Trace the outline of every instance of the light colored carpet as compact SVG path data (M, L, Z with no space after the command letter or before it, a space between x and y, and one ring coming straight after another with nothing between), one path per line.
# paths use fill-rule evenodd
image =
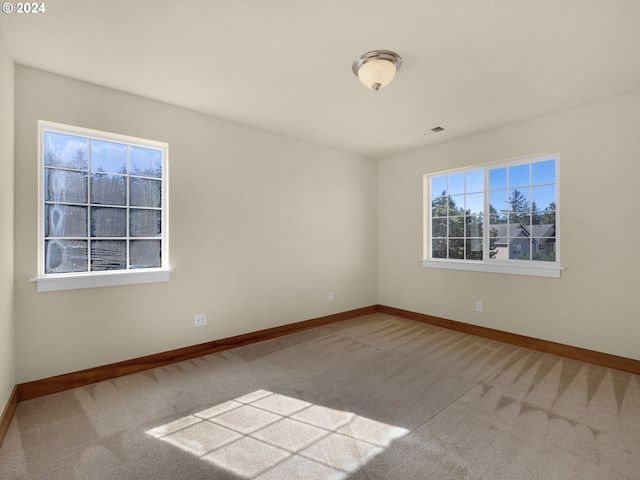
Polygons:
M640 376L550 355L383 314L374 314L33 400L20 403L0 451L0 479L49 479L108 480L125 479L280 479L492 479L596 480L613 479L640 479Z

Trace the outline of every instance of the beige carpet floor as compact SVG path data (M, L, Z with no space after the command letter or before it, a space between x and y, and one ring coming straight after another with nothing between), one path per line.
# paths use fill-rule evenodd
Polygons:
M484 479L605 480L640 479L640 376L567 359L383 314L374 314L41 398L20 403L0 451L0 479L52 479L104 480L119 479L280 479Z

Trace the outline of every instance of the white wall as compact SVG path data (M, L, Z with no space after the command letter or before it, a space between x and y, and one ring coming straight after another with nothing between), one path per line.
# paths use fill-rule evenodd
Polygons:
M640 359L640 318L636 303L640 282L640 224L637 213L640 206L640 91L631 94L542 117L533 120L385 159L379 162L379 303L381 304L636 359ZM418 260L422 258L422 175L448 169L554 151L560 151L561 251L561 262L567 269L556 279L423 268ZM484 313L475 312L475 300L484 300Z
M374 161L26 67L16 66L15 258L15 373L10 280L2 280L0 310L0 401L14 384L378 303L640 360L640 323L632 301L637 291L640 260L633 243L640 235L640 223L635 220L638 192L640 145L640 92L588 105L375 162ZM37 119L42 119L168 142L170 146L171 254L175 270L169 283L45 293L38 294L29 279L36 275L37 187ZM553 151L561 152L562 263L568 269L557 279L427 269L422 267L422 177L425 173ZM1 190L8 199L0 205L0 220L8 226L13 222L11 164L12 116L2 111ZM12 63L2 49L2 95L12 101ZM207 312L210 326L194 329L193 314ZM11 271L11 255L4 255L2 276ZM2 236L2 251L12 250L10 235ZM484 300L484 313L475 312L475 300ZM327 302L328 291L336 292L335 302Z
M311 144L22 66L16 66L16 236L15 279L17 326L16 339L17 379L19 383L375 304L377 283L377 165L375 161ZM170 146L170 232L171 264L175 271L168 283L43 293L36 293L36 284L28 280L37 273L37 119L63 123L167 142ZM208 327L193 328L193 314L208 313ZM335 291L335 302L328 302L328 292Z
M15 370L13 289L14 261L13 257L14 211L14 71L14 63L7 49L2 33L0 31L0 223L1 227L0 232L0 413L15 386Z

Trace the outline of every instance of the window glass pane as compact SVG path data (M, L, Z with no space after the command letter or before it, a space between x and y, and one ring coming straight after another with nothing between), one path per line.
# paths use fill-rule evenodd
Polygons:
M101 172L127 174L127 146L123 144L96 140L91 140L91 171L96 172Z
M118 175L98 174L91 174L91 202L96 204L115 205L126 205L127 201L126 182L127 177Z
M447 194L447 176L440 176L431 178L431 196L439 196Z
M63 205L55 205L47 204L45 207L45 237L86 237L87 233L87 207Z
M91 243L91 271L116 270L125 269L127 265L126 258L126 240L93 240Z
M489 220L491 225L498 224L506 224L507 222L507 215L503 213L499 214L493 214L489 216Z
M556 260L555 243L555 238L540 238L535 246L537 246L532 255L532 261L541 261L552 262Z
M482 192L484 189L484 176L482 170L474 170L472 171L466 172L466 193Z
M484 208L483 204L484 200L484 196L481 192L476 194L467 194L465 197L465 208L467 214L482 214Z
M489 190L506 189L507 187L507 168L490 169L489 173Z
M523 164L509 167L509 187L512 188L530 186L530 164Z
M543 218L543 212L539 211L533 211L531 215L531 225L534 226L540 226Z
M464 243L465 243L464 239L453 239L449 241L449 258L456 259L464 259Z
M509 259L525 260L529 260L529 238L517 238L510 240L509 245L510 255Z
M490 226L490 237L496 239L496 245L506 245L507 240L509 236L509 232L510 226L505 223L500 224L494 224Z
M447 218L436 218L432 220L432 237L447 237Z
M130 240L130 268L134 269L139 268L158 268L162 266L161 251L161 240Z
M91 210L91 237L127 237L127 210L124 208L94 207Z
M432 240L432 245L431 258L447 258L447 240L443 239Z
M69 203L87 203L87 173L45 168L45 201Z
M164 170L165 149L143 140L131 139L134 146L124 137L96 131L94 136L89 130L70 127L59 128L54 125L45 126L43 121L40 126L40 144L43 199L39 213L44 234L40 241L44 243L43 264L38 267L46 273L65 273L110 270L125 270L131 268L163 268L162 249L165 236L163 229L163 199L166 177ZM446 201L443 220L447 223Z
M497 258L498 250L499 243L505 241L499 237L498 228L491 226L489 233L489 258L492 259Z
M88 160L87 150L88 140L85 138L64 134L51 132L45 132L43 149L44 157L44 165L82 170L87 170Z
M162 151L154 149L134 146L130 146L130 174L135 175L160 178L162 177Z
M483 219L481 215L476 216L472 216L466 217L466 237L483 237Z
M546 210L539 213L537 223L537 224L542 225L547 225L555 227L556 222L555 211L553 210ZM555 236L555 228L553 235L545 233L541 235L545 236Z
M448 176L449 192L451 195L462 194L464 193L464 183L465 177L464 173L453 174Z
M489 191L489 204L491 213L499 213L508 210L507 190Z
M482 240L480 239L470 239L466 241L466 258L470 260L483 260L483 255Z
M157 180L137 178L130 178L130 205L134 206L158 208L161 207L161 181Z
M446 217L448 214L448 197L435 197L432 202L432 217Z
M451 217L449 223L449 229L450 227L449 235L452 237L464 237L464 216L459 216L457 217Z
M509 260L509 255L508 246L506 240L502 239L497 239L490 242L490 250L491 254L490 258L498 260Z
M509 212L527 212L530 210L529 193L529 189L527 188L525 189L514 189L509 192Z
M546 186L538 186L532 188L532 207L534 202L537 210L543 210L548 209L551 204L555 204L556 199L555 196L555 185L548 185Z
M449 197L449 215L453 216L458 215L464 215L464 195L458 195Z
M520 228L519 230L510 232L510 236L527 234L522 230L521 226L528 227L531 223L531 215L527 213L512 213L508 215L508 220L511 226Z
M47 240L45 243L45 274L58 273L87 272L87 263L87 240Z
M538 225L532 225L530 228L532 243L533 241L534 245L540 243L542 238L553 238L555 235L555 227L551 224L542 224Z
M130 212L130 236L135 237L156 237L161 235L161 212L158 210L154 210L132 209Z
M532 164L532 184L535 185L555 183L555 160L547 160L549 161L537 162Z

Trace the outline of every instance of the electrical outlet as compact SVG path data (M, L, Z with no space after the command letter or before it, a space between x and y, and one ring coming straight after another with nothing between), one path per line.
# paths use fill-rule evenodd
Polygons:
M328 301L330 302L334 301L334 294L333 292L329 292L328 297Z
M476 302L476 311L478 312L482 312L483 310L483 301L479 300L477 301Z
M207 314L198 314L194 316L194 326L197 327L206 326L207 324Z

